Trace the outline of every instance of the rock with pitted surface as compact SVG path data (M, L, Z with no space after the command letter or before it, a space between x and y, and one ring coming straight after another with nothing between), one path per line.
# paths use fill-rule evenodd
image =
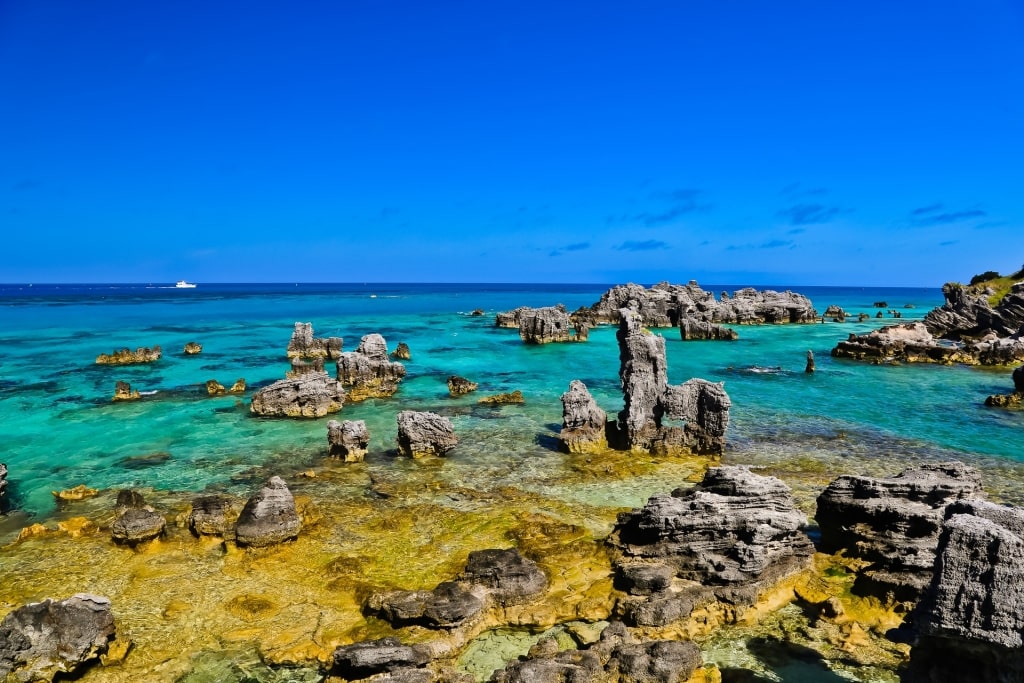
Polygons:
M976 363L972 354L961 345L950 343L939 343L928 331L924 323L915 322L886 326L862 335L850 334L847 340L838 343L831 353L833 357L869 361L875 363L910 362L961 363Z
M623 448L659 453L686 452L697 454L719 455L723 452L731 402L722 385L695 378L679 386L668 386L667 381L667 365L664 338L645 329L639 314L625 309L620 314L620 325L617 335L620 352L620 378L624 393L625 407L618 416L618 429ZM686 422L683 426L667 426L662 424L663 416Z
M511 392L502 393L486 396L478 400L478 403L483 404L501 405L502 404L525 404L525 399L521 390L517 389Z
M325 371L325 359L322 357L304 358L295 357L290 360L290 369L286 374L286 378L295 378L314 373L320 373Z
M561 395L563 407L563 422L559 438L566 449L572 453L589 453L600 452L608 448L606 435L607 415L597 404L583 382L579 380L572 380L568 391Z
M946 510L946 519L938 544L934 578L917 611L915 621L920 637L911 652L909 669L915 680L943 683L974 681L999 683L1024 680L1024 525L1024 510L975 500L953 502Z
M573 335L573 340L579 342L587 341L589 337L590 324L584 320L574 319L570 316L570 321L573 327L574 337Z
M570 331L574 327L570 324L568 312L563 304L551 307L521 309L519 316L519 333L522 340L529 344L541 344L570 341Z
M279 476L272 476L261 490L247 501L239 516L235 529L236 540L239 545L261 547L277 544L298 537L301 525L294 499L285 482Z
M340 411L345 399L345 392L340 382L324 372L306 374L300 377L283 379L259 390L253 394L250 407L252 413L259 416L316 418Z
M465 586L456 582L448 581L440 584L432 590L406 591L395 591L373 594L369 599L366 606L368 611L378 615L396 627L415 625L436 629L449 629L458 627L480 614L484 607L484 601L474 594Z
M502 606L517 604L533 598L545 590L548 584L547 578L535 562L522 556L516 549L489 549L470 552L465 568L458 580L471 586L483 586L492 600Z
M409 347L406 342L399 342L395 350L389 355L397 360L411 360L411 352Z
M337 378L347 390L346 401L355 402L371 398L389 397L397 391L398 385L406 374L405 367L399 363L390 361L385 340L379 333L363 336L357 351L342 353L337 362Z
M295 322L293 333L287 348L287 357L305 359L320 358L335 360L341 356L343 341L341 337L316 338L313 334L312 323Z
M810 374L816 372L816 367L814 355L812 350L808 350L806 357L805 373Z
M238 378L232 385L228 390L228 394L241 394L245 392L246 388L246 382L244 378Z
M948 283L943 286L944 304L925 315L924 323L933 336L952 340L977 339L992 331L999 337L1011 336L1024 325L1024 281L1014 285L994 308L988 299L992 292L983 286L965 286L958 283Z
M60 674L73 674L84 664L101 657L115 637L116 628L109 598L90 594L80 593L61 601L51 599L25 605L10 612L0 623L0 681L25 683L52 680Z
M242 507L241 501L233 497L219 494L212 494L198 497L193 500L188 520L189 527L197 536L219 536L225 538L233 538L234 527Z
M369 434L364 420L338 422L334 419L327 423L329 455L345 462L362 462L366 456L369 440Z
M116 501L117 514L111 527L112 537L115 542L131 546L157 538L163 534L166 526L166 522L163 516L155 511L151 506L146 505L143 496L135 490L126 489L119 492Z
M215 379L211 379L206 381L205 385L208 396L219 396L227 394L227 389Z
M522 306L510 311L496 313L495 324L497 327L512 328L519 328L521 316L524 311L531 310L529 307Z
M888 479L849 475L842 476L833 481L818 498L816 518L821 531L820 550L829 553L844 551L848 555L871 563L858 572L855 589L858 593L886 599L888 595L900 601L916 601L932 579L937 544L947 506L959 500L980 497L982 493L980 475L976 470L958 462L927 464L905 470L898 475Z
M116 402L123 401L138 400L141 396L139 390L132 390L129 382L117 381L115 387L115 392L112 400Z
M140 347L133 351L129 348L125 348L113 351L111 354L99 354L96 359L96 364L120 365L125 365L149 363L158 360L162 357L162 351L161 346L157 345L151 348Z
M450 396L461 396L477 390L478 384L460 376L448 376L447 383Z
M815 549L803 530L808 521L794 506L789 487L776 478L756 475L741 466L709 468L702 482L693 487L651 497L645 507L621 515L607 542L621 551L622 557L616 562L617 584L632 593L616 607L623 618L642 626L660 626L687 617L696 606L717 600L752 605L758 592L809 566ZM672 588L676 581L684 582L677 591Z
M399 452L403 455L416 458L433 455L442 456L459 444L451 421L446 417L428 411L402 411L397 415L398 435L397 439Z
M827 307L822 315L823 318L829 318L836 322L845 322L847 315L844 309L834 304Z
M705 321L689 318L685 318L679 321L681 339L685 341L698 340L724 340L729 341L738 339L739 335L736 331L726 327Z
M349 681L357 681L378 675L410 670L417 670L426 665L430 659L428 651L419 645L408 646L401 643L397 638L388 637L381 639L361 642L339 647L334 652L332 673Z
M203 349L202 345L195 342L189 342L184 345L183 352L186 355L197 355L201 353Z
M817 319L817 314L811 302L806 296L789 291L781 292L770 290L758 291L752 288L745 288L734 292L728 300L723 300L712 310L711 321L716 323L757 324L814 323Z

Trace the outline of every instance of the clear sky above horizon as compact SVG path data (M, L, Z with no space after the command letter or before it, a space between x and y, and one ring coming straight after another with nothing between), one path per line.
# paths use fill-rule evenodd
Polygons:
M306 281L579 282L659 281L935 286L988 270L1011 272L1024 265L1024 6L1019 0L868 2L397 2L217 3L5 0L0 8L0 282Z

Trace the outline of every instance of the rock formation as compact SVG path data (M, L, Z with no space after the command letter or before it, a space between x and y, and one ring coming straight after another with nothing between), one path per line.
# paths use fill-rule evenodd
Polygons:
M342 353L337 361L337 378L347 390L346 401L353 402L374 398L393 396L406 372L403 365L390 361L385 340L380 334L371 334L363 337L356 351Z
M502 393L486 396L477 401L481 404L525 404L525 399L521 390L517 389L511 392Z
M822 316L823 319L831 319L835 322L845 322L847 315L844 309L834 304L827 307Z
M325 359L322 357L316 357L307 359L295 357L290 360L290 369L286 374L286 378L295 378L314 373L320 373L325 371Z
M947 517L938 544L934 578L916 613L915 623L922 636L911 651L910 672L914 680L947 683L963 681L1000 682L1024 680L1024 558L1024 510L976 500L954 502L946 510Z
M807 350L806 360L805 373L809 374L815 372L816 370L814 355L812 350Z
M97 364L120 365L140 364L152 362L158 360L162 357L162 351L161 346L157 345L151 348L140 347L133 351L127 348L116 350L109 354L99 354L94 362Z
M313 336L312 323L295 322L293 333L287 348L287 357L304 359L321 358L336 360L342 352L343 339L339 337L317 338Z
M411 360L411 352L409 347L406 342L399 342L395 350L389 355L397 360Z
M451 421L447 418L432 412L402 411L397 414L398 435L397 439L399 452L403 455L415 458L433 455L442 456L456 446L458 441Z
M729 341L738 339L739 335L736 331L726 327L705 321L688 318L683 318L679 323L681 335L681 339L685 341L696 340L724 340Z
M583 320L574 320L570 315L570 321L573 327L573 340L577 342L586 342L589 338L590 324Z
M694 608L720 599L739 605L753 605L758 592L809 566L815 548L802 529L807 525L806 517L794 507L789 488L778 479L756 475L743 467L709 468L702 482L691 488L651 497L644 508L621 514L608 542L624 554L616 565L616 583L630 595L616 608L627 621L644 626L661 626L687 617Z
M850 334L848 339L839 343L831 352L832 357L865 360L877 363L906 362L967 363L975 362L972 356L959 345L938 343L921 321L888 326L860 335Z
M522 340L529 344L540 344L570 341L570 331L574 327L570 324L569 316L565 307L561 304L552 307L519 309L519 333Z
M235 529L236 540L239 545L261 547L277 544L298 537L301 525L294 499L285 482L279 476L274 476L269 479L261 490L247 501L239 516Z
M250 409L253 414L261 416L317 418L341 410L345 397L345 392L339 381L331 377L325 372L307 374L297 378L286 378L261 389L253 394Z
M392 680L414 671L427 671L422 669L430 659L429 650L420 645L406 646L396 638L388 637L381 639L361 642L339 647L335 651L333 657L333 667L330 673L349 681L357 681L384 674L390 675L386 680ZM428 676L427 681L431 680L433 676Z
M1020 407L1024 402L1024 366L1020 366L1014 370L1012 377L1014 382L1014 391L1009 394L1003 395L995 395L989 396L984 403L989 406L1004 407Z
M84 593L80 593L61 601L50 599L25 605L10 612L0 623L0 680L24 682L49 681L63 673L74 673L82 664L96 659L107 651L109 644L114 640L116 628L109 598Z
M620 375L626 407L619 413L618 428L625 448L662 453L683 451L698 454L720 455L724 449L731 402L722 385L699 379L692 379L679 386L668 386L665 339L644 329L640 316L634 312L624 309L620 313L620 325L617 335L620 352ZM663 417L686 422L682 427L662 425Z
M993 307L988 300L992 290L953 283L943 285L944 304L925 315L924 322L932 336L953 340L978 339L992 332L1001 337L1007 337L1017 332L1024 324L1024 282L1019 282Z
M117 509L116 517L111 527L112 537L115 542L127 545L134 545L157 538L163 534L166 526L166 522L163 516L155 511L151 506L145 504L143 496L136 491L128 489L119 492L116 505Z
M335 420L330 420L327 425L328 433L328 445L329 455L340 459L345 462L362 462L365 457L370 437L364 420L339 422Z
M477 390L478 384L460 376L448 376L447 384L450 395L455 396L464 395Z
M224 538L233 537L234 527L239 515L242 506L240 501L230 496L219 494L213 494L196 497L192 502L188 519L189 529L198 536L218 536Z
M822 533L819 547L823 552L832 553L842 550L848 555L871 563L858 573L855 590L862 595L873 595L884 600L891 597L899 601L916 601L931 581L939 535L947 506L956 501L981 496L980 476L976 470L958 462L927 464L905 470L895 477L888 479L849 475L842 476L833 481L818 498L816 518Z
M8 502L6 497L8 482L8 466L4 463L0 463L0 513L7 511Z
M500 312L496 314L495 323L496 327L515 328L519 328L520 324L521 314L527 310L531 310L529 307L524 306L505 312Z
M183 352L186 355L197 355L201 353L203 349L202 345L195 342L189 342L184 345Z
M139 390L132 390L129 382L117 381L115 387L115 392L112 400L116 402L123 401L138 400L141 396Z
M238 378L230 389L226 388L215 379L207 380L205 387L209 396L220 396L228 394L239 394L244 393L246 386L245 378Z
M597 404L582 381L574 380L570 383L568 391L562 394L561 399L563 406L563 422L559 438L566 449L572 453L590 453L603 451L608 448L606 435L607 415Z

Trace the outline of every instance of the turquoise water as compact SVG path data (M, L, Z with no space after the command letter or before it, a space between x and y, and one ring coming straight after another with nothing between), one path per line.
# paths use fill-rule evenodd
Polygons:
M81 484L99 488L139 486L178 491L224 490L243 495L269 472L315 465L325 455L327 419L366 419L372 436L367 464L397 475L414 464L394 458L395 416L400 409L429 409L452 416L461 441L442 476L484 489L515 479L523 487L546 491L550 472L564 465L555 441L561 418L560 396L572 379L582 379L610 415L622 409L614 327L600 327L585 344L523 345L515 330L495 328L494 313L521 305L565 304L570 310L596 302L606 285L201 285L192 291L148 286L0 286L0 420L4 426L0 460L10 465L11 501L20 525L26 516L44 518L55 508L51 492ZM908 320L919 319L942 299L939 289L793 288L811 298L819 312L831 304L873 316L865 323L740 327L737 342L681 342L676 329L657 330L666 337L670 382L697 376L724 382L734 404L725 461L759 465L799 483L842 471L888 473L920 460L958 458L981 467L991 494L1009 502L1024 503L1023 413L989 409L982 404L987 394L1007 392L1012 384L1008 370L912 365L891 367L832 360L828 351L843 338L893 321L875 319L874 301L885 300ZM378 331L392 348L403 340L413 351L406 378L394 398L349 405L332 418L304 421L258 419L248 413L250 391L282 377L288 368L285 351L295 321L312 321L316 336L344 336L346 351L357 347L360 336ZM117 367L94 365L95 356L121 347L162 345L164 358L149 365ZM616 494L579 487L564 495L594 504L637 505L654 492L641 482ZM244 397L207 398L204 383L213 378L227 386L242 376L251 388ZM477 406L480 395L522 389L526 406ZM478 393L456 399L448 397L445 379L456 373L481 384ZM150 394L137 403L111 403L117 379ZM189 340L204 345L201 355L188 358L181 350ZM815 352L818 373L804 375L805 352Z

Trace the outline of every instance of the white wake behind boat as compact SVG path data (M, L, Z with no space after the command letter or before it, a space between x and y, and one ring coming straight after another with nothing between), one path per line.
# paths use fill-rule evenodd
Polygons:
M185 280L181 280L176 283L175 288L195 288L197 285L193 283L189 283Z

